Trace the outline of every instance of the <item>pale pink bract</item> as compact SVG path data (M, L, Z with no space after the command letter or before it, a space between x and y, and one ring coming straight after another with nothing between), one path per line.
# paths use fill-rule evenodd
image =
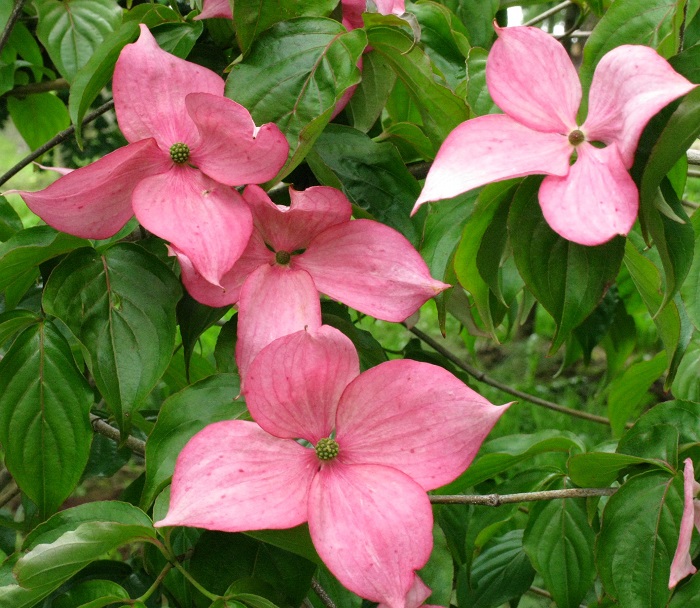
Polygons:
M539 193L540 206L546 220L553 230L568 240L585 245L598 245L630 230L637 216L638 191L629 173L641 132L650 119L667 104L692 90L696 86L675 72L666 60L648 46L624 45L611 50L599 62L590 88L588 116L582 126L578 127L577 114L582 96L581 83L563 46L537 27L496 28L498 37L487 59L486 74L488 88L494 101L505 113L478 117L463 123L451 132L439 150L413 212L425 203L451 197L491 182L535 174L545 174ZM591 142L602 142L606 148L594 147ZM575 151L578 157L572 166L569 161Z
M123 48L115 67L113 90L118 123L129 144L84 167L70 173L40 192L21 194L30 209L55 228L85 238L103 239L113 235L135 214L144 227L185 253L200 273L217 284L242 253L252 230L252 217L240 195L231 186L263 182L274 177L287 159L289 145L278 127L271 123L256 128L248 110L224 96L224 81L220 76L205 68L178 58L162 50L143 23L138 41Z
M308 521L311 537L321 558L338 580L353 592L391 608L417 608L430 593L414 572L426 564L432 549L432 510L426 492L451 482L468 467L491 428L508 408L492 405L443 368L410 360L392 360L359 374L359 358L350 340L334 328L323 326L315 331L302 331L280 338L262 350L251 366L244 394L255 422L236 420L212 424L193 437L179 455L173 476L169 513L157 526L191 526L232 532L293 527Z
M203 0L201 13L193 18L196 20L201 20L211 18L223 18L231 20L233 17L231 6L229 0Z
M691 574L694 574L697 570L692 563L690 553L690 548L693 526L700 531L700 500L695 498L700 492L700 485L695 481L693 461L689 458L684 461L684 508L681 522L679 539L676 551L672 562L668 586L673 589L680 580Z
M290 190L291 206L276 206L259 186L248 186L242 195L253 213L254 229L247 248L237 263L221 280L222 289L197 273L185 255L174 248L181 264L183 281L189 293L200 302L214 307L238 303L239 309L238 334L236 356L242 380L250 363L261 348L275 339L305 328L316 329L321 325L319 291L377 319L397 322L406 319L428 300L450 286L432 278L427 265L405 237L393 229L380 223L364 219L351 221L352 205L341 191L330 187L318 186L302 191Z

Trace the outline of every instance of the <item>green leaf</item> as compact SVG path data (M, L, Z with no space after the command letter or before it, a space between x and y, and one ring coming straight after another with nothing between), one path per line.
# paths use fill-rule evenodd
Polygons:
M161 407L157 421L146 443L146 479L141 500L142 507L148 507L172 476L177 456L191 437L210 423L239 418L247 413L244 402L234 400L240 392L238 377L232 374L220 374L202 380L167 398Z
M674 593L668 608L687 608L691 606L698 605L700 602L700 575L693 575L689 581Z
M661 608L666 606L671 593L668 587L670 566L677 544L683 505L683 484L682 475L674 477L665 472L651 471L631 478L608 500L602 518L602 526L596 546L596 565L607 594L622 606L633 606L641 608Z
M406 159L430 161L435 157L435 151L433 145L423 132L420 127L412 123L406 122L394 122L386 127L382 134L376 138L376 141L389 141L395 145L401 154L402 158Z
M528 288L555 320L557 328L549 353L556 352L574 328L581 324L601 301L607 289L614 281L620 267L624 251L624 239L618 237L603 245L593 247L578 245L560 237L549 227L541 213L538 200L540 178L528 178L519 187L514 197L508 222L514 257L518 269Z
M457 597L460 606L468 606L472 608L497 608L510 600L518 597L528 590L536 574L523 548L523 530L513 530L496 539L481 553L474 560L471 571L471 582L467 585L465 571L458 580Z
M490 47L490 43L495 35L492 24L496 14L502 3L497 0L446 0L444 3L454 12L458 15L467 28L469 36L469 40L473 46ZM521 1L516 4L525 4Z
M99 46L86 63L76 74L70 90L69 101L69 109L70 119L75 127L75 137L80 145L82 141L82 121L87 111L100 92L109 82L113 74L115 64L121 51L125 45L134 41L138 37L139 31L138 23L132 21L126 21L117 30L109 34Z
M88 245L88 241L59 232L48 226L37 226L19 231L9 239L0 245L0 291L4 291L16 280L25 275L27 271L37 268L42 263L55 257L81 247Z
M185 292L177 305L176 312L181 335L184 352L185 365L188 369L191 357L195 347L201 335L209 328L222 318L229 307L214 308L201 304Z
M625 454L604 452L591 452L583 454L575 454L568 461L569 474L573 482L582 487L605 487L610 485L614 482L630 467L637 465L651 465L669 470L667 464L659 460L634 456Z
M39 20L36 34L44 46L56 67L63 77L71 83L78 70L84 66L106 37L120 25L122 11L118 4L112 0L36 0Z
M600 345L605 349L607 362L607 370L606 379L614 379L624 368L627 360L634 350L636 342L636 329L634 318L627 312L623 300L619 298L616 308L613 319L608 332Z
M89 456L92 433L89 417L93 396L89 385L75 365L70 347L63 336L51 322L38 323L24 331L15 341L0 363L0 439L5 451L5 464L19 486L38 506L41 518L45 518L57 509L77 485Z
M613 2L602 18L596 25L584 48L583 61L579 73L584 89L584 101L592 79L595 67L604 54L618 46L625 44L640 44L657 48L671 30L671 19L680 3L676 0L627 0L623 2ZM675 47L673 52L667 53L667 57L675 53Z
M55 582L27 589L18 585L13 573L13 568L20 555L14 554L0 566L0 608L35 608L40 600L52 593L60 584Z
M9 97L7 101L9 112L16 127L29 147L33 150L39 147L53 137L60 131L70 126L70 119L65 105L54 93L36 93L23 98L15 97Z
M535 569L543 578L545 585L559 608L578 608L596 576L593 554L595 535L588 522L585 499L565 499L539 502L532 505L523 539L523 547Z
M685 306L688 316L696 329L700 329L700 213L694 213L691 220L695 236L694 251L692 263L686 279L681 288L681 297Z
M445 534L439 524L433 523L433 548L428 563L417 572L420 578L431 590L431 595L425 600L426 604L441 606L450 606L453 588L454 570L454 564L447 543Z
M269 530L251 531L244 533L248 536L305 558L310 561L322 566L323 562L318 555L311 539L307 523L292 528L280 530Z
M396 80L396 76L386 58L376 52L372 51L362 56L362 80L355 90L346 108L346 112L349 116L352 126L365 133L369 131L380 116Z
M167 52L172 54L180 58L187 58L203 31L204 26L202 21L183 21L173 23L167 22L154 27L152 32L160 47Z
M350 321L335 314L326 312L328 309L325 305L322 309L322 319L324 324L334 327L350 338L358 352L362 372L387 360L387 355L380 343L374 337L370 332L358 328Z
M348 33L340 23L329 19L303 17L275 24L258 38L244 61L233 66L226 84L226 95L249 109L256 123L276 122L290 143L290 158L273 182L281 179L299 164L327 124L337 103L347 88L359 82L360 73L356 66L367 41L363 30L354 30Z
M679 366L677 374L672 386L672 394L679 399L700 402L700 345L694 343L686 352Z
M482 445L480 453L468 469L453 482L435 491L436 494L454 494L459 493L498 474L511 468L517 464L540 454L551 452L581 452L585 449L576 436L571 433L552 430L545 430L528 435L511 435L492 440Z
M73 586L65 593L53 600L52 608L101 608L121 601L130 599L128 592L120 585L115 582L107 580L88 580L79 583Z
M23 226L21 219L15 210L5 198L6 197L0 196L0 242L8 240L11 237L18 232L22 230Z
M32 325L37 323L41 320L35 313L24 310L13 310L0 314L0 347L14 335Z
M328 15L335 7L337 0L283 0L272 3L261 0L236 0L233 21L236 32L236 36L241 52L245 55L250 49L254 41L262 32L278 22L287 21L296 17L323 17Z
M437 149L454 128L469 117L469 112L465 102L458 97L448 88L436 80L430 59L413 41L409 35L399 29L383 26L373 26L368 31L369 42L376 51L384 56L391 65L421 114L423 130Z
M375 219L398 230L415 245L418 241L418 232L410 218L410 213L420 192L419 184L406 167L394 146L389 143L376 143L365 134L353 128L340 125L329 125L317 139L308 160L312 169L322 183L331 185L323 179L330 170L352 203L369 212Z
M112 409L123 432L127 432L131 424L131 411L140 405L158 381L170 362L176 334L175 305L180 295L180 285L170 269L156 257L137 245L122 243L111 247L101 254L90 248L79 249L68 256L54 269L44 290L43 301L44 310L63 320L85 347L85 358L97 386L105 400Z
M628 367L622 375L610 384L607 401L608 405L608 416L613 432L617 436L621 435L629 418L636 416L647 402L645 398L649 397L648 391L656 380L663 374L667 367L667 360L666 353L660 352L654 358L637 362Z
M488 57L488 53L485 49L478 47L473 47L469 53L467 63L467 101L474 115L479 116L499 112L488 91L486 83L486 61Z

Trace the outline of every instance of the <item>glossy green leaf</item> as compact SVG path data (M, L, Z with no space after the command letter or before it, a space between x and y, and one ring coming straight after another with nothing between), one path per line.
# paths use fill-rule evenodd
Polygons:
M694 213L691 220L695 235L695 242L693 260L687 277L681 288L681 298L685 306L688 316L696 329L700 329L700 213Z
M52 608L102 608L130 598L128 592L120 585L115 582L107 580L88 580L79 583L73 586L65 593L53 600Z
M414 244L418 243L418 232L410 217L410 213L420 192L418 181L408 171L396 149L390 143L376 143L362 132L347 126L329 125L317 139L308 161L320 181L326 185L333 185L323 180L329 170L351 202L365 210L378 220L398 230Z
M92 392L87 382L75 365L70 347L56 327L51 322L35 324L24 331L15 341L0 363L0 441L5 451L5 464L22 490L37 504L42 518L57 510L77 485L88 458L92 436L89 413L93 400Z
M454 564L447 543L445 533L436 522L433 526L433 548L428 563L418 571L418 575L421 579L431 590L431 595L425 600L426 604L441 606L449 606L451 601L454 575Z
M480 453L468 469L453 482L435 491L436 494L454 494L459 493L498 474L511 468L517 464L540 454L551 452L582 452L585 448L574 434L563 431L546 430L528 435L511 435L492 440L482 445Z
M38 323L40 319L35 313L24 310L13 310L0 314L0 347L8 340L19 332L34 324Z
M75 136L78 142L82 143L82 121L88 109L104 87L108 84L113 74L115 64L122 49L127 44L135 41L139 34L139 27L135 21L127 21L116 30L108 35L92 55L87 62L76 74L70 89L69 102L68 107L71 121L75 127Z
M70 124L70 120L66 106L54 93L38 93L23 98L11 97L7 99L7 106L13 121L18 130L29 147L33 150L41 146Z
M38 36L61 75L71 83L80 68L84 66L106 37L119 26L121 19L121 9L117 3L112 0L36 0L39 19L37 31Z
M436 148L440 145L454 128L469 117L469 112L465 102L458 97L448 88L436 80L429 57L413 41L409 35L398 29L382 26L373 26L368 31L368 38L371 45L377 52L383 55L391 65L420 113L423 130Z
M445 0L444 3L454 12L458 15L468 30L469 40L473 46L489 47L491 40L496 36L492 25L496 14L503 3L498 0ZM517 4L523 4L523 2L517 2Z
M328 307L322 307L322 319L324 324L334 327L350 338L358 352L362 372L387 360L387 355L380 343L374 337L370 332L358 328L349 320L335 314L327 312Z
M542 577L546 588L552 595L554 600L559 608L578 608L596 576L593 552L595 540L595 534L588 522L585 499L576 499L572 498L534 503L531 508L523 539L523 548L530 558L532 564Z
M610 384L607 401L608 407L608 416L613 432L617 436L621 435L628 419L637 415L648 401L648 391L656 380L663 374L667 367L667 358L666 353L660 352L654 358L637 362L628 367L623 374Z
M36 226L18 232L4 243L0 244L0 291L4 291L9 285L22 276L29 270L36 268L42 263L55 257L81 247L88 245L88 241L59 232L48 226Z
M154 27L152 32L160 47L164 50L176 56L184 59L188 57L195 44L203 32L204 26L202 21L180 21L175 23L167 22Z
M474 560L471 571L470 584L466 584L466 576L461 575L457 587L457 598L460 606L468 606L472 608L497 608L508 601L518 597L528 590L536 574L523 548L523 530L512 530L501 537L497 538Z
M675 397L679 399L700 402L700 345L694 343L686 352L680 364L674 381L672 387L672 391Z
M603 245L592 247L575 244L559 236L549 227L541 213L538 200L538 192L541 179L528 177L519 187L514 197L508 221L513 253L517 267L528 288L555 320L557 327L550 351L555 352L578 325L594 310L617 275L624 252L624 239L618 237Z
M351 125L365 133L369 131L380 116L396 80L396 76L386 58L378 53L372 51L362 56L362 80L355 90L346 108L346 112L350 118Z
M177 305L176 311L184 352L185 364L188 368L193 351L201 335L223 317L229 307L214 308L201 304L185 292Z
M242 53L246 54L255 40L262 32L278 22L285 21L298 17L323 17L328 15L338 2L331 0L283 0L273 3L262 0L237 0L233 17L237 40Z
M621 298L617 304L613 319L608 332L600 345L605 349L607 365L607 379L613 379L624 369L627 360L632 353L636 343L636 328L634 318L627 311L624 303Z
M700 604L700 575L693 575L689 582L675 592L667 608L688 608Z
M360 73L356 66L367 41L363 30L354 30L348 33L340 23L329 19L313 18L300 18L275 24L258 38L244 61L233 65L226 84L226 95L249 109L257 125L267 122L276 122L290 143L290 158L275 179L281 179L299 164L329 121L336 104L347 88L359 82Z
M232 373L237 371L235 356L235 352L237 333L237 324L238 318L236 314L229 320L222 327L217 340L214 352L217 370L221 373Z
M486 83L486 62L488 57L488 53L485 49L478 47L473 47L469 52L467 64L467 101L474 115L479 116L499 112L488 91Z
M630 467L637 465L650 465L668 469L668 465L662 461L619 453L601 452L590 452L582 454L575 454L568 461L569 474L573 482L582 487L605 487L610 485L614 482Z
M433 145L420 127L412 123L406 122L394 122L386 127L382 134L375 140L380 141L389 141L395 145L404 159L431 161L434 158L436 151Z
M670 566L677 544L683 505L683 484L682 475L674 477L665 472L652 471L631 478L609 499L603 513L601 530L596 544L596 560L597 570L607 594L622 606L633 606L641 608L665 608L671 592L668 588Z
M238 377L232 374L218 374L200 381L169 397L161 406L160 413L146 444L146 479L140 504L147 508L169 480L173 472L177 456L191 437L209 424L220 421L239 418L247 413L244 402L234 400L240 392Z
M38 602L51 593L60 585L60 582L51 582L45 585L38 586L28 589L20 586L13 574L13 568L20 555L14 554L0 566L0 608L33 608L38 605Z
M18 232L22 230L23 226L21 219L15 210L6 199L6 198L0 195L0 242L8 240L11 237Z
M79 249L68 256L53 271L44 291L43 302L44 310L62 319L84 346L86 361L97 386L108 405L112 408L121 429L126 432L131 424L131 411L139 406L158 381L170 362L176 334L175 305L180 295L180 285L170 269L157 258L137 245L124 243L112 246L101 254L90 248Z
M573 332L576 339L582 348L584 363L590 363L593 348L600 343L603 338L608 334L611 327L618 316L621 301L618 295L616 285L612 285L610 289L606 292L601 302L594 310Z
M292 529L249 531L244 534L255 539L300 556L319 565L323 565L322 561L318 555L311 539L307 523L305 523Z

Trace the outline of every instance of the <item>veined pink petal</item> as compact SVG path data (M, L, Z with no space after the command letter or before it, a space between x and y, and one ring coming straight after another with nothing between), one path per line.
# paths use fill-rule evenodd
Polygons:
M670 571L669 588L674 588L680 580L690 574L694 574L697 570L692 563L690 553L690 546L694 521L694 470L692 460L689 458L685 460L684 473L684 507L680 529L680 535Z
M406 12L405 9L405 0L374 0L376 6L379 13L383 15L395 14L396 15L401 15Z
M448 136L441 146L429 172L423 189L412 212L416 212L423 203L452 197L491 182L534 174L567 175L569 168L569 161L573 148L566 137L555 133L543 133L535 131L504 115L486 115L469 120L456 127Z
M348 31L355 29L364 27L364 23L361 15L366 11L366 0L341 0L342 12L342 22Z
M255 226L267 243L277 251L291 252L307 248L311 239L330 227L350 220L352 212L351 204L342 192L334 188L322 186L311 187L303 191L289 190L291 201L290 207L276 205L260 186L251 185L245 189L243 195L251 210Z
M223 276L219 285L212 284L199 274L187 256L171 246L172 254L177 256L182 271L181 275L183 283L191 296L201 303L214 307L221 307L237 303L240 297L240 291L246 278L259 267L264 264L273 264L275 259L274 254L265 245L257 231L253 230L246 249L230 271Z
M277 338L305 329L314 330L321 326L321 317L319 296L311 278L306 272L275 264L261 266L246 279L240 293L238 331L236 350L236 358L243 387L251 363L260 350Z
M168 172L144 179L135 190L132 199L134 213L145 228L173 244L178 250L186 255L202 277L211 283L219 284L223 275L234 265L245 249L252 231L252 218L249 210L242 198L234 189L217 183L193 168L173 165Z
M392 468L375 465L344 465L332 461L329 466L323 466L314 479L309 496L309 526L312 539L320 557L340 582L351 591L369 600L379 602L390 608L404 608L407 595L414 585L415 571L426 563L432 549L432 512L428 498L420 486L404 474Z
M189 93L202 92L222 96L224 91L224 80L209 69L176 57L162 50L145 25L141 24L141 34L137 42L125 46L116 62L113 81L113 93L118 122L121 130L128 141L133 142L152 137L156 139L162 150L167 152L174 143L190 144L198 138L197 129L186 110L185 98Z
M186 445L178 457L172 482L169 512L164 519L154 524L158 526L186 526L233 532L263 529L281 529L293 527L306 521L309 488L315 473L318 461L313 451L293 441L279 439L268 434L253 422L232 420L211 424L195 435Z
M133 215L132 206L132 194L139 183L149 177L167 170L172 163L158 147L154 139L148 139L120 148L89 165L68 173L40 192L20 192L28 207L48 224L61 231L84 238L103 239L111 236L120 230Z
M386 321L402 321L412 314L424 303L450 286L432 278L425 262L408 241L400 233L378 222L362 219L335 225L319 234L309 245L305 253L293 258L292 266L306 270L311 275L318 290L362 312Z
M451 482L469 466L485 438L508 406L496 407L443 368L426 363L404 359L388 361L368 370L351 382L343 394L338 407L336 430L342 463L371 463L390 466L407 474L426 490L431 490Z
M508 115L522 124L538 131L567 134L576 128L576 117L582 94L580 82L576 71L563 46L551 36L538 28L521 26L506 28L495 27L498 37L489 54L486 67L486 77L488 89L495 103Z
M321 326L316 331L304 330L280 338L263 348L250 366L246 378L245 393L247 405L252 416L266 431L278 437L306 439L314 444L320 439L329 436L335 425L336 410L340 396L350 382L359 375L359 360L354 345L343 333L329 326Z
M246 108L232 100L221 96L207 93L192 93L186 96L185 103L188 111L199 132L199 141L191 146L191 162L205 173L219 182L232 186L261 183L271 179L277 174L287 160L290 145L275 123L267 123L257 128L250 114Z
M193 18L195 20L199 20L211 18L220 18L233 19L233 14L229 0L203 0L202 9L199 15Z
M596 68L590 88L588 117L582 128L589 140L617 144L626 167L632 166L638 141L642 131L650 119L667 104L690 91L696 86L673 70L669 63L652 48L639 45L623 45L612 50L603 57Z
M431 595L431 589L421 580L419 576L415 576L413 585L407 594L405 601L405 608L420 608ZM387 608L389 607L385 604L380 603L377 608Z
M546 177L540 188L539 199L543 214L552 229L566 239L584 245L599 245L619 234L624 235L628 233L637 217L638 203L638 191L623 162L614 144L600 150L585 142L577 148L578 158L570 170L569 175L563 178L552 176Z

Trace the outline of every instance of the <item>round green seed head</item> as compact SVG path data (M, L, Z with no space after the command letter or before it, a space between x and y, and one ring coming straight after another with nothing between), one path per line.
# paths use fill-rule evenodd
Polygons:
M290 263L291 257L291 253L284 251L277 251L275 255L276 262L281 265L286 265Z
M315 449L316 454L319 459L325 461L331 460L338 456L339 452L339 445L334 439L328 438L322 438L317 443Z
M571 132L568 137L569 143L575 146L580 144L585 141L585 136L583 132L577 129Z
M172 145L169 150L170 156L173 161L178 164L183 164L189 160L190 154L190 148L185 144L180 142Z

